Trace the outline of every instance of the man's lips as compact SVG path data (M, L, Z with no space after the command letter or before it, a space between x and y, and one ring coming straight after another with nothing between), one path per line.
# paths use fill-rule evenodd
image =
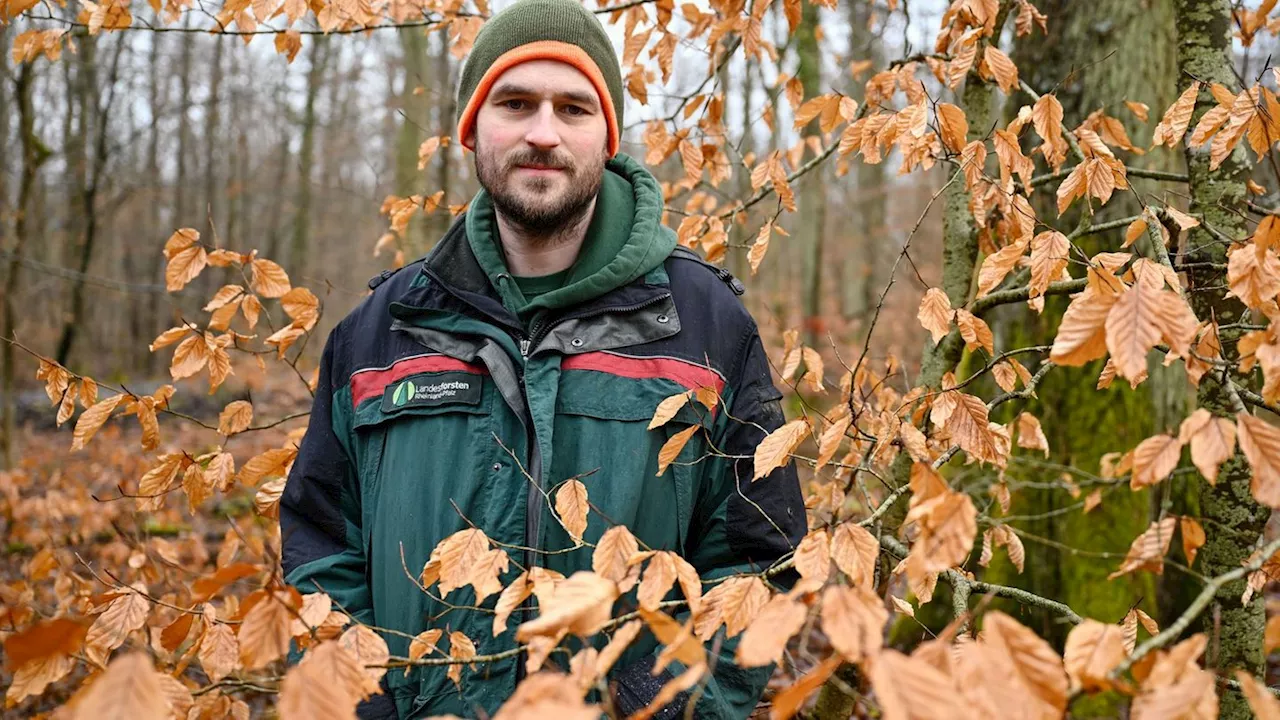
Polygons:
M536 166L518 165L516 169L532 172L543 173L562 172L563 168L544 166Z

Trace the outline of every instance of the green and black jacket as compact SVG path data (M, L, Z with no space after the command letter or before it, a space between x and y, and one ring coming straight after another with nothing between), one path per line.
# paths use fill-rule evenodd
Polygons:
M738 298L743 287L731 275L676 247L674 233L661 224L662 198L656 180L634 160L621 153L609 162L582 256L565 286L526 303L503 266L488 200L483 191L426 258L370 282L375 291L333 329L325 345L311 419L280 504L286 580L306 593L322 589L359 621L382 628L393 655L408 656L408 638L433 627L466 633L482 656L515 647L514 628L537 609L514 614L504 634L492 636L492 614L448 608L420 591L412 577L439 541L472 523L496 542L553 551L574 546L543 500L568 478L580 478L593 505L584 539L593 544L612 523L624 524L651 549L677 551L707 579L763 569L794 547L808 530L800 488L793 464L752 483L751 455L764 434L785 422L756 326ZM361 705L361 717L491 716L523 676L524 657L514 657L463 669L461 691L438 665L386 673L385 694ZM742 670L732 663L736 638L721 643L713 677L697 702L697 717L745 718L759 699L773 667ZM646 631L615 666L619 707L628 713L647 703L673 671L649 675L659 645ZM678 392L711 386L723 397L715 412L691 402L662 428L646 429L660 401ZM563 553L513 553L513 560L570 574L591 567L591 547ZM702 426L661 476L656 475L658 451L670 436L695 424ZM474 592L468 585L444 598L451 605L474 606ZM635 609L635 590L619 599L614 613ZM673 717L682 708L671 706L657 717ZM492 609L498 596L494 593L479 606ZM520 572L513 562L503 584Z

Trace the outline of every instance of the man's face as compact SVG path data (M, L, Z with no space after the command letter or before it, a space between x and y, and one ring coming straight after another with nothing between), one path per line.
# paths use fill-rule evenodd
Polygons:
M473 127L476 169L479 181L492 198L496 209L510 221L535 234L546 234L581 216L599 191L607 155L607 122L597 94L588 77L569 64L551 60L535 60L514 66L500 76L478 111Z

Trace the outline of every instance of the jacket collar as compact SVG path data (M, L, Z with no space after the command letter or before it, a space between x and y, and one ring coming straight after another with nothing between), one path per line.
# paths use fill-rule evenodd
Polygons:
M423 310L450 311L483 319L522 334L524 327L519 318L504 305L475 256L466 235L465 215L455 220L443 237L425 258L418 274L403 293L392 302L391 315L405 320ZM580 318L622 310L652 302L670 293L669 280L664 267L660 265L648 273L628 283L582 303L555 313L557 319Z

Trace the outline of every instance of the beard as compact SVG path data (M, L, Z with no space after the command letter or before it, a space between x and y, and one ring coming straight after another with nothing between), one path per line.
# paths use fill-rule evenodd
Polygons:
M603 150L585 165L579 166L558 154L526 148L505 161L484 150L477 137L475 164L479 183L491 197L496 210L531 236L553 242L558 230L567 229L583 216L598 193L602 182L607 153ZM518 165L538 165L562 168L560 177L517 177L513 175ZM557 185L565 186L557 192Z

